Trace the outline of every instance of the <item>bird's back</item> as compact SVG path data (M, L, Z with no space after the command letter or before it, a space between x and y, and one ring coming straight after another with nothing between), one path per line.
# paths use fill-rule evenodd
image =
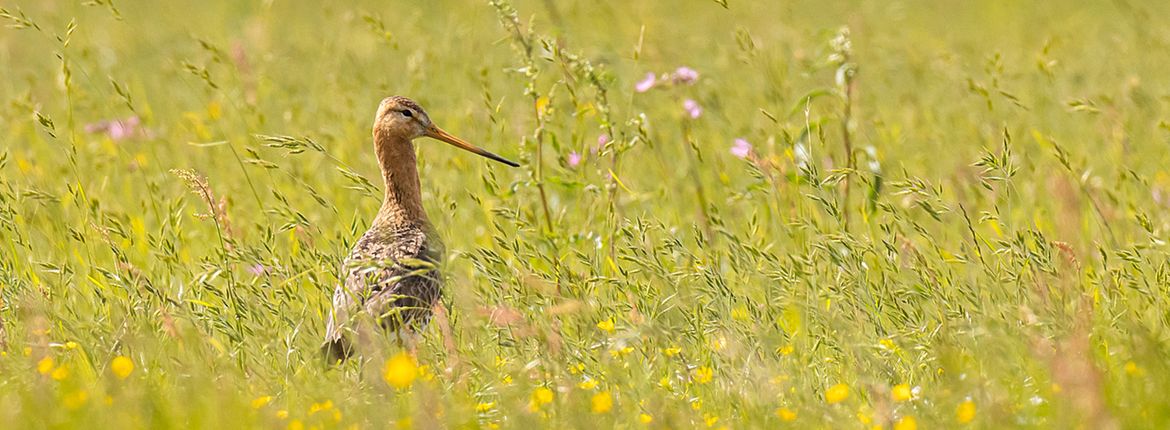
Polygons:
M351 352L346 333L355 329L354 319L369 318L385 329L392 331L408 325L424 325L430 315L431 307L439 300L441 284L438 268L441 245L425 227L406 226L394 228L372 228L359 239L344 264L345 281L335 291L333 299L333 311L326 335L326 350L335 358L343 358Z

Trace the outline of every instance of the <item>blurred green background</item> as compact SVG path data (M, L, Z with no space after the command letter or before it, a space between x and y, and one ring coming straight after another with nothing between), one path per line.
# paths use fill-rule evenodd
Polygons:
M1170 420L1167 316L1168 90L1169 5L1153 2L831 2L792 1L548 2L279 2L16 1L0 5L0 252L0 419L16 428L302 428L563 427L740 428L1161 427ZM426 209L447 247L445 302L450 320L430 325L417 356L399 367L392 342L337 368L316 357L340 263L379 207L382 189L369 131L378 101L395 93L417 99L438 126L524 165L513 170L429 140L417 141ZM635 88L650 72L656 85L644 93ZM696 80L678 79L680 66L698 72Z

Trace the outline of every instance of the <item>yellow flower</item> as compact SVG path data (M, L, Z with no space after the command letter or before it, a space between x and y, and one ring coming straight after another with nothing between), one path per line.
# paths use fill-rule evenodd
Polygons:
M597 387L598 383L595 379L588 378L582 382L578 384L578 387L584 390L591 390Z
M88 400L88 393L83 390L78 390L63 397L63 404L69 409L77 409L86 404Z
M134 365L132 360L124 356L117 356L111 361L110 368L114 375L121 379L125 379L134 371Z
M864 411L859 411L857 415L858 421L867 426L873 422L872 418L869 414Z
M732 309L731 314L732 318L737 321L743 322L747 322L750 320L748 307L742 304Z
M690 402L690 404L691 408L696 411L700 410L702 407L702 401L699 399L695 399Z
M671 381L669 376L665 376L661 378L659 382L659 386L665 389L669 390L673 388L673 386L672 381Z
M214 120L219 119L222 113L220 102L219 104L217 101L210 101L207 106L207 111L209 119Z
M725 344L725 340L721 338L712 339L710 343L711 348L715 351L720 351L724 348Z
M546 404L551 403L554 399L554 392L546 387L537 387L533 392L531 397L532 403L537 406L542 406Z
M904 402L910 400L912 397L912 390L908 384L899 384L894 386L892 392L892 397L895 402Z
M793 421L797 418L797 414L793 411L785 407L782 407L776 410L776 414L781 420L786 421Z
M1127 361L1124 366L1124 371L1128 374L1132 376L1142 376L1144 373L1143 369L1134 362L1132 361Z
M956 418L959 423L964 424L969 423L974 420L976 413L976 405L972 400L968 399L961 403L956 410Z
M331 400L327 400L320 403L313 403L310 407L308 413L312 415L318 412L325 411L329 410L333 408L333 404Z
M790 355L794 352L794 348L791 344L781 347L778 351L779 353L784 356Z
M550 99L545 96L539 96L535 102L536 111L538 116L544 116L550 103Z
M511 375L505 375L501 378L501 382L505 385L511 385L513 382Z
M906 416L896 422L893 428L895 430L917 430L917 424L915 419L911 416Z
M713 378L714 374L712 369L706 366L702 366L695 370L695 378L698 383L703 384L709 383Z
M304 428L304 424L299 420L292 420L288 425L288 430L303 430Z
M64 366L60 366L55 369L51 372L50 377L55 380L60 381L65 379L70 375L69 369Z
M47 356L38 361L36 369L39 373L43 375L48 375L54 369L55 365L53 358L49 356Z
M850 393L848 385L840 383L829 388L825 393L826 403L833 404L841 402L848 398Z
M431 365L422 365L418 367L419 377L424 381L433 381L435 376L431 369Z
M653 422L653 417L650 415L645 413L641 413L638 417L639 422L643 424L649 424Z
M705 423L707 427L712 427L718 422L719 418L718 416L710 413L706 413L703 417Z
M272 400L272 396L261 396L254 399L251 403L252 409L259 409L268 404Z
M276 412L276 417L279 419L287 419L290 413L286 410L280 410Z
M419 374L418 367L413 357L405 353L400 353L386 361L383 376L384 380L390 385L399 389L404 389L410 387Z
M613 406L613 398L609 391L604 391L596 394L591 398L591 409L593 413L600 414L609 412Z
M613 318L611 318L598 322L596 327L608 333L613 333L615 330L615 322Z
M682 349L676 346L674 347L670 347L663 350L664 354L668 357L673 357L678 355L681 353Z
M495 402L481 402L476 405L476 411L479 413L486 413L491 411L495 406Z

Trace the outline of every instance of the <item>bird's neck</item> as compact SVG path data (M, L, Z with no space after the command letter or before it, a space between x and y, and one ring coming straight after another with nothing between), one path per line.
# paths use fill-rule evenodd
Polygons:
M429 223L422 204L420 183L413 144L410 140L399 136L387 135L374 131L375 149L380 165L385 187L384 201L373 223L373 228L386 229L398 229L406 227L426 227Z

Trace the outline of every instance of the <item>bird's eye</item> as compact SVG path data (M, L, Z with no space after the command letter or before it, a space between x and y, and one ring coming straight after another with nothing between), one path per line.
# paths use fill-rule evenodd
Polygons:
M412 112L409 110L402 110L401 113L404 116L409 118L413 116Z

